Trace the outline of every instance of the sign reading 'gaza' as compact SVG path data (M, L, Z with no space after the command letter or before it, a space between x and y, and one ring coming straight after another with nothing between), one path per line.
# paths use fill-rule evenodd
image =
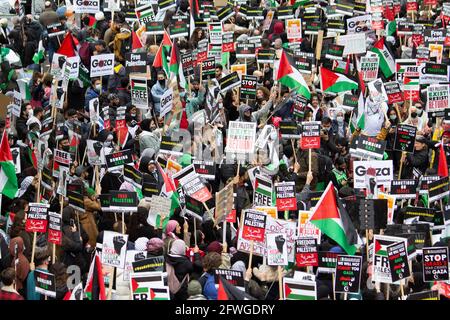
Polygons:
M111 75L114 73L114 54L103 54L101 55L92 56L91 59L91 65L90 74L91 78L93 77L97 77Z

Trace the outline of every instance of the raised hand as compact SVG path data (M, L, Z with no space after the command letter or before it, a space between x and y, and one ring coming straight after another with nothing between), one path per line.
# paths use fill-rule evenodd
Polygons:
M113 243L116 254L120 254L120 252L122 248L125 244L125 240L124 239L122 236L115 236L113 239Z

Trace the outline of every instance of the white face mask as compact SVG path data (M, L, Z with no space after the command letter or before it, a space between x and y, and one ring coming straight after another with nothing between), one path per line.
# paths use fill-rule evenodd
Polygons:
M95 87L95 88L97 91L101 91L102 87L102 85L101 84L97 84Z
M344 121L344 117L340 116L336 117L337 122L339 123L343 123Z
M28 111L28 117L32 117L33 115L33 110L31 109L29 110Z

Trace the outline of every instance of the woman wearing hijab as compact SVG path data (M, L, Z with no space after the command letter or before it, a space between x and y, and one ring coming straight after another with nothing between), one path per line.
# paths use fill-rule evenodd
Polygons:
M172 294L174 300L185 300L188 298L188 294L187 289L189 281L189 275L193 270L193 264L185 254L186 252L186 246L183 240L177 239L173 241L173 242L170 248L170 252L165 257L166 264L166 268L168 271L168 278L169 286L171 293L171 301L172 299ZM179 288L170 287L172 282L170 277L175 276L180 284ZM171 275L171 271L172 269L175 275ZM196 254L198 255L198 251Z
M163 233L164 247L164 251L165 253L170 252L171 245L174 240L179 240L182 235L181 231L181 227L178 221L174 220L169 220L167 224L165 233ZM184 236L183 238L186 246L190 247L190 234L188 231L188 226L187 222L185 222L184 227Z
M30 270L30 265L29 260L25 257L24 252L24 243L22 237L15 237L10 241L9 250L11 256L13 257L11 267L15 268L16 272L16 290L23 296L25 296L24 288L24 284L27 278L28 274ZM15 264L17 259L18 263Z

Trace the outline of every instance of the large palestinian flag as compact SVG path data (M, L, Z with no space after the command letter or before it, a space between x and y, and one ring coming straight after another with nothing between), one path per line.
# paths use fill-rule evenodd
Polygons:
M347 212L339 198L337 196L332 182L330 182L316 206L313 214L310 220L310 222L320 229L325 234L339 244L346 253L350 255L354 255L357 248L356 244L358 239L358 236L353 224Z
M282 84L292 90L303 96L309 100L311 96L309 88L301 73L289 62L287 57L284 51L283 51L281 56L276 79Z
M371 51L375 53L379 56L380 60L380 62L379 66L384 76L387 78L391 77L394 74L395 70L395 61L393 57L387 48L384 43L384 38L382 38L376 42L371 50Z
M354 90L359 88L357 81L352 80L343 74L337 73L322 67L320 69L320 77L322 92L327 93L337 93Z
M8 140L8 136L6 130L4 130L0 145L0 190L2 194L11 199L14 199L18 190L18 182L15 170L13 159Z

